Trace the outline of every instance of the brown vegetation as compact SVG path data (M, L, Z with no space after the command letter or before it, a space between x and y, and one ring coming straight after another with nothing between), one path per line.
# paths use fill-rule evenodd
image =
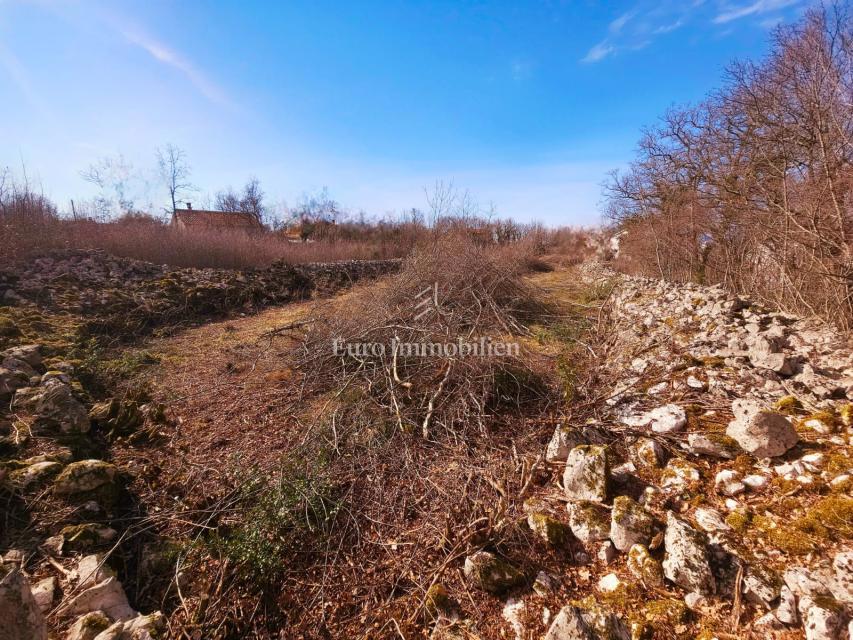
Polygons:
M507 220L488 220L474 216L460 217L453 213L437 218L430 227L418 218L343 221L335 224L305 217L295 229L274 231L262 227L259 233L247 233L241 229L182 229L143 213L131 212L114 219L67 218L60 216L55 205L25 184L16 183L8 172L0 172L0 268L59 249L99 249L113 255L177 267L241 269L267 266L279 260L292 264L398 258L409 254L417 245L451 233L470 235L478 245L503 247L508 259L526 260L545 254L572 255L578 261L591 250L588 231L565 228L550 230L535 224L526 225Z
M146 507L159 510L159 536L174 539L182 550L177 562L187 577L180 600L171 588L166 593L173 635L200 633L205 637L271 637L282 628L295 637L397 637L397 628L407 637L416 637L431 626L427 594L439 584L449 597L467 607L466 585L457 567L472 549L490 548L521 564L535 548L537 565L559 571L571 549L542 553L524 524L523 502L547 480L540 449L564 408L563 376L571 366L574 389L583 398L586 382L582 369L586 348L570 340L577 317L568 318L555 311L555 299L528 280L523 260L507 265L501 248L487 248L457 237L452 243L419 248L396 276L331 301L270 311L238 322L203 327L145 348L162 354L163 365L148 372L153 396L169 403L182 428L146 450L123 448L114 455L129 467L144 459L147 472L134 483ZM451 343L469 334L522 343L519 356L476 358L396 356L334 356L332 338L363 342L417 341ZM436 312L416 320L419 292L438 281ZM483 628L497 630L501 604L496 600L473 613ZM152 606L162 607L162 592L154 590ZM554 359L570 364L554 372ZM168 496L182 496L178 510ZM551 284L553 273L536 276Z
M620 263L628 271L677 280L717 283L785 309L821 315L848 328L853 324L853 258L851 243L853 219L853 23L847 9L840 3L811 10L799 24L777 28L769 57L759 64L740 63L730 67L725 87L697 106L671 110L660 125L646 133L640 143L639 156L625 175L615 175L610 184L609 214L626 233L621 242Z

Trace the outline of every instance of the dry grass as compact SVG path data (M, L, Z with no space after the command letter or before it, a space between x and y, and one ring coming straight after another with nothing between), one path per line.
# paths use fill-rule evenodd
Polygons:
M554 345L538 347L528 322L553 306L518 269L489 262L494 257L465 248L451 256L419 251L401 275L378 284L358 288L333 301L295 305L242 320L208 325L147 346L162 360L145 375L155 397L168 403L177 427L167 440L114 452L121 465L141 470L132 487L148 510L157 510L159 536L183 541L180 562L187 579L178 598L172 585L150 592L152 606L167 608L174 637L196 633L209 638L272 637L284 628L289 637L391 638L420 636L430 626L422 608L428 587L439 581L485 632L482 638L499 638L501 601L494 597L473 606L460 570L465 555L481 547L499 552L533 576L541 568L560 574L575 549L547 550L530 538L522 506L525 497L543 491L550 476L537 460L564 408L554 379ZM413 387L393 387L404 428L390 399L389 362L376 361L345 387L332 381L342 370L334 364L324 385L311 370L304 377L294 365L308 367L302 348L315 344L326 355L331 347L319 336L333 330L329 324L302 335L305 319L350 317L339 329L381 332L374 324L380 318L412 323L410 292L419 293L420 277L439 278L441 310L454 316L434 317L434 333L490 328L498 335L517 335L527 346L524 367L549 382L525 403L468 401L464 393L493 393L494 378L506 362L478 365L469 380L461 376L445 382L425 441L421 432L426 406L440 384L446 362L398 362L398 376ZM549 284L572 277L554 272L546 274ZM439 401L452 396L465 412Z
M0 217L0 255L6 264L57 249L101 249L113 255L178 267L211 267L236 269L266 266L280 259L290 263L327 262L356 259L380 259L400 257L407 251L406 247L357 241L292 243L275 234L268 233L252 235L239 231L183 231L158 222L131 220L103 223L88 220L74 221L51 218L14 222Z

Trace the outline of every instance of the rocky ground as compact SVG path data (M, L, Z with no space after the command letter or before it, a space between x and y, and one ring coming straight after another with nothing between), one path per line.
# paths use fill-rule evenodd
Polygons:
M114 464L113 445L121 440L127 447L158 439L163 430L175 428L166 418L163 406L151 400L143 390L112 389L106 369L133 364L114 345L131 342L155 327L173 331L177 326L334 292L360 279L372 278L397 268L397 262L355 262L293 267L281 263L264 270L244 271L174 269L92 252L73 251L54 254L0 273L0 502L3 514L0 528L0 638L14 640L60 637L76 640L140 640L164 635L167 621L159 610L143 615L131 607L126 590L111 563L140 586L156 573L157 554L123 553L127 540L152 527L157 517L147 514L131 490L134 471Z
M478 551L465 560L465 573L475 590L510 595L502 614L518 639L544 636L545 640L578 640L592 638L806 638L810 640L841 640L853 633L853 482L853 356L848 339L822 324L768 311L718 289L617 276L593 265L586 276L615 283L609 302L609 339L600 355L603 379L611 379L589 423L558 426L545 453L559 488L527 501L528 526L551 546L564 546L568 538L583 543L564 575L538 574L530 592L517 587L525 582L524 567L513 567L495 554ZM576 583L562 606L548 596L567 582ZM458 622L433 637L461 638L465 622ZM576 589L579 574L587 588Z
M846 338L822 324L764 310L719 289L621 277L596 264L582 268L583 278L608 291L597 318L602 339L586 346L598 362L599 397L584 402L583 420L567 417L542 449L541 462L524 505L525 525L549 561L520 564L496 548L472 549L457 561L468 587L467 602L453 599L438 579L428 589L422 604L432 638L543 638L554 640L629 638L798 638L838 640L850 637L853 608L853 407L853 353ZM157 526L157 512L144 513L130 487L158 480L126 454L135 447L181 430L161 404L142 393L111 396L103 384L91 386L81 371L96 364L79 357L79 337L109 318L110 327L139 327L136 309L149 318L168 318L182 304L199 315L239 309L291 300L300 275L285 267L246 274L166 269L94 254L64 254L0 277L0 361L0 479L4 509L0 590L0 638L141 639L166 635L167 618L153 608L137 613L126 595L127 578L144 587L163 559L163 552L126 556L116 552L125 539ZM310 267L331 289L353 279L345 269ZM475 611L497 606L502 615L487 629L472 623ZM210 337L203 348L214 348L219 338ZM387 267L366 267L369 276ZM223 322L221 332L238 333ZM112 456L117 441L123 453Z
M395 271L399 266L398 260L356 261L294 265L278 262L265 269L240 270L212 269L177 269L136 260L111 256L101 251L67 250L48 255L0 272L0 302L13 306L35 304L38 308L74 314L85 318L84 329L91 334L109 335L123 339L140 335L156 327L186 325L197 319L239 311L251 312L265 307L332 293L355 282Z

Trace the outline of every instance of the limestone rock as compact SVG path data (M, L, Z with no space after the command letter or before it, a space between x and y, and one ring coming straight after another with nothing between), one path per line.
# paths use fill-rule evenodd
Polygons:
M781 582L777 577L770 572L758 566L751 565L746 568L743 576L742 591L747 600L755 604L762 606L767 610L771 609L772 604L780 594Z
M782 376L790 376L794 374L797 364L797 358L781 353L772 353L754 354L750 353L750 361L754 367L762 369L767 369L776 373Z
M679 491L686 489L694 483L699 481L700 475L698 468L689 462L681 458L673 458L668 463L661 476L663 488Z
M734 459L742 452L737 442L732 438L723 434L711 433L704 434L694 433L688 434L688 447L691 453L698 455L704 455L726 459Z
M776 636L773 632L783 631L784 625L779 621L774 612L768 612L758 617L752 624L754 630L770 634L766 637L772 638Z
M72 497L104 489L114 489L117 476L117 470L115 466L100 460L90 459L69 464L54 481L54 490L57 495Z
M645 545L639 544L635 544L629 549L627 565L628 569L635 577L646 585L653 586L663 586L664 580L663 570L660 562L653 558Z
M598 640L631 640L631 634L625 625L619 617L604 607L598 606L594 606L588 609L582 610L581 615L588 628L592 630L594 637Z
M114 577L110 577L90 587L75 596L62 607L64 611L73 615L78 615L95 611L103 611L110 619L120 621L128 620L136 616L136 612L130 607L125 593L120 582Z
M782 455L797 444L798 436L793 426L783 414L767 411L760 411L741 419L737 418L729 423L726 434L737 442L740 447L757 458L774 457Z
M663 447L655 440L648 438L641 438L632 444L629 451L632 459L637 466L643 468L657 468L664 464L666 457L666 453Z
M567 507L569 515L569 525L574 536L583 543L590 543L609 539L610 533L610 512L606 507L597 503L586 501L569 503Z
M545 459L549 462L566 462L570 451L575 447L584 444L584 439L580 433L563 425L558 425L546 449Z
M32 464L18 470L14 471L10 474L10 479L13 484L19 488L24 490L40 486L59 473L62 468L62 464L54 461L44 461Z
M610 565L617 557L618 553L611 541L607 540L602 542L597 552L597 558L606 565Z
M828 572L818 569L808 569L804 567L795 566L786 570L783 575L783 579L786 585L795 596L800 598L804 596L814 597L815 596L829 596L831 592L828 585L832 581L832 577Z
M29 377L24 372L20 371L11 370L4 367L0 367L0 399L7 399L20 389L27 386L29 382Z
M654 519L643 507L627 496L619 496L614 500L611 514L610 537L615 547L622 552L627 551L635 544L648 545L654 534Z
M66 636L66 640L92 640L111 625L109 618L101 611L95 611L80 616L72 625L69 629Z
M527 522L530 530L544 541L550 545L559 547L565 545L571 537L570 529L566 524L547 514L543 513L532 513L528 515Z
M670 580L679 586L689 591L694 591L704 594L713 594L715 590L715 580L708 560L708 541L704 534L693 529L690 525L676 517L671 511L667 513L667 525L664 539L666 554L663 563L664 575Z
M464 565L464 573L467 579L476 587L484 591L495 594L499 594L522 583L524 579L524 575L508 563L488 551L480 551L466 557Z
M583 501L604 502L607 498L607 490L609 470L607 452L605 447L596 445L582 445L572 449L569 453L563 475L563 485L565 493L569 501Z
M112 570L105 562L103 554L90 554L80 558L76 570L78 583L77 584L78 588L94 585L110 577L114 577L115 573Z
M832 588L833 594L838 601L849 605L853 605L853 551L845 551L839 553L834 557L833 564L834 575L835 579Z
M817 602L806 596L800 599L799 607L805 633L806 640L841 640L844 632L844 616L839 607Z
M615 573L610 573L601 578L598 583L598 589L603 592L607 593L617 591L624 584Z
M741 480L741 475L738 471L730 469L722 469L715 477L715 486L718 491L724 495L729 496L736 496L745 491L746 487Z
M652 430L657 433L673 433L683 430L687 423L687 417L684 409L677 405L673 404L669 404L650 411L647 415L650 420L649 425Z
M796 602L796 598L787 585L782 585L780 592L780 601L775 613L777 619L784 624L788 625L792 625L796 624L798 619Z
M57 584L56 578L51 576L40 581L33 586L31 590L34 599L40 611L45 615L51 609Z
M147 615L140 615L125 621L118 621L96 636L93 640L146 640L161 637L166 629L166 619L160 611Z
M4 640L47 640L47 629L44 617L31 591L29 580L17 569L13 569L0 580L0 637Z
M683 408L675 404L668 404L651 410L639 415L635 415L624 419L623 422L634 427L647 427L657 433L673 433L683 430L687 423L687 418L686 413Z
M700 507L696 509L694 514L697 524L705 531L711 533L718 531L731 531L732 527L726 523L721 513L713 509Z
M554 619L543 640L597 640L595 635L584 620L580 609L572 606L564 606Z
M12 358L26 362L30 366L37 369L42 366L42 356L41 352L43 347L39 344L29 344L25 345L20 345L7 349L0 353L0 358L4 359L8 358Z
M58 425L62 433L87 433L90 428L90 421L86 409L82 403L74 397L71 387L59 381L49 384L34 400L34 408L40 420Z

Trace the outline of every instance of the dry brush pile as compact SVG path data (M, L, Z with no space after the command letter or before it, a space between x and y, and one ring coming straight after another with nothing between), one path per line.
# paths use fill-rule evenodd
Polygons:
M338 308L317 316L297 354L298 367L305 372L308 383L343 393L356 388L364 392L369 399L392 416L403 431L418 430L426 439L438 432L456 435L472 427L483 429L483 421L500 403L520 407L524 400L543 395L543 383L523 345L523 339L530 336L529 322L555 316L555 311L531 285L520 279L519 266L497 261L495 253L457 236L451 240L422 247L407 260L403 270L392 282L351 302L343 314Z
M430 600L438 586L461 601L466 589L460 565L469 553L484 548L522 563L534 546L521 504L547 476L540 452L564 406L553 355L533 347L546 328L566 321L559 308L523 276L526 268L508 263L497 253L455 236L418 249L391 279L315 309L307 325L304 320L273 330L275 337L294 329L302 332L287 358L297 375L290 378L285 390L299 414L300 429L292 435L279 472L250 473L243 497L207 524L218 530L189 562L208 571L207 583L224 583L241 596L195 615L197 629L230 629L232 634L283 628L306 637L395 637L420 633L430 621ZM461 354L460 341L486 350L485 355ZM256 610L251 627L238 624L245 610ZM266 598L252 600L258 584L265 584ZM172 624L194 627L179 611ZM485 621L500 613L485 609L477 613ZM436 345L435 350L417 353L413 345ZM249 459L240 462L244 473L252 466ZM519 346L498 351L496 344ZM555 567L566 559L553 556ZM354 345L371 345L357 352Z

